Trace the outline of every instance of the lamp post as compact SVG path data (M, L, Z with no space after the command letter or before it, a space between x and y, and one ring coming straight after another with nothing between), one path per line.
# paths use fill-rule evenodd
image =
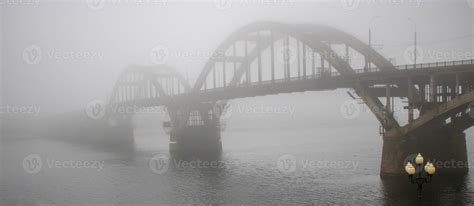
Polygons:
M369 22L369 48L372 48L372 29L371 31L373 21L381 17L379 16L374 16L374 18L373 16ZM366 60L366 66L369 72L371 69L370 55L368 60Z
M423 168L423 162L424 160L420 153L418 154L415 159L414 164L415 162L415 166L413 165L411 161L408 161L405 167L405 170L409 176L410 183L417 184L418 196L418 198L421 199L422 189L422 185L425 183L431 183L432 177L435 173L436 169L433 164L428 161L426 165Z
M412 22L414 26L414 67L416 70L417 58L417 25L415 21L410 18L408 18L408 21Z

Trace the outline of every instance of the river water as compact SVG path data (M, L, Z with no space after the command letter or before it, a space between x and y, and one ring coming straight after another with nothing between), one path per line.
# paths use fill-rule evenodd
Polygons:
M214 159L172 159L166 167L158 167L149 160L164 157L168 154L168 137L161 131L136 131L134 146L126 149L110 149L67 142L41 139L3 140L1 201L2 205L187 205L322 205L332 204L347 205L402 205L419 204L415 186L409 183L408 178L381 180L379 174L382 141L380 137L367 131L375 128L309 128L305 129L242 130L230 129L222 133L223 153L221 157ZM448 177L435 179L423 192L423 204L451 205L474 204L473 172L466 177ZM24 167L25 159L32 154L37 155L42 161L41 167ZM288 161L296 163L295 166L283 164ZM468 147L473 143L468 134ZM469 153L470 160L474 158L472 149Z

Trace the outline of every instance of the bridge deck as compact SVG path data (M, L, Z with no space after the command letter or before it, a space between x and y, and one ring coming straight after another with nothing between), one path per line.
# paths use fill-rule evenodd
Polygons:
M435 75L439 83L443 84L455 82L455 75L459 74L464 78L468 78L471 82L474 77L474 60L467 60L463 61L444 62L414 65L408 65L396 66L397 70L383 70L375 68L368 72L361 70L354 70L357 72L352 75L341 75L335 71L329 75L311 75L304 77L294 77L287 79L279 79L240 84L235 87L224 87L202 90L195 94L189 93L185 93L172 96L143 99L137 99L132 101L119 103L120 105L153 106L157 106L169 103L178 104L192 104L198 102L208 102L269 95L310 91L318 91L333 90L341 88L353 88L354 81L359 81L372 88L370 90L375 96L382 97L385 95L385 88L372 87L377 85L384 85L388 82L395 84L406 84L408 78L412 76L414 84L423 84L430 81L430 76ZM393 88L393 96L406 97L407 91L402 91L397 88Z

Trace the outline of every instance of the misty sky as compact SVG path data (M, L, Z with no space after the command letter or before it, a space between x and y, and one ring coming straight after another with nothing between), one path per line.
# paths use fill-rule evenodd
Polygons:
M106 0L101 4L92 5L85 1L54 2L42 0L37 4L33 1L2 1L3 71L2 84L5 104L40 105L43 112L56 113L81 109L92 99L106 99L110 93L116 78L125 67L132 64L151 65L150 52L157 45L163 45L169 48L172 54L166 63L176 68L193 82L214 49L234 31L247 24L257 21L274 21L301 24L313 23L330 25L352 34L367 43L369 22L375 15L381 17L373 22L373 43L377 45L380 53L398 64L405 64L404 51L413 44L414 25L407 18L411 18L416 22L419 39L419 45L425 52L422 62L430 62L461 59L470 59L474 47L473 36L473 10L466 0L434 1L391 1L361 0L357 8L344 8L343 1L248 1L238 0L216 4L212 1L169 1L164 4L159 1L145 1L138 3L131 1ZM296 113L310 116L316 113L327 114L332 112L322 111L320 108L348 98L343 91L331 96L329 92L314 94L310 97L300 94L287 96L265 97L260 101L296 105ZM42 49L42 60L37 64L31 65L26 63L22 57L22 52L34 44ZM89 55L88 57L73 60L63 57L69 53ZM433 55L440 52L451 54L448 59ZM327 97L329 101L319 102L315 101Z

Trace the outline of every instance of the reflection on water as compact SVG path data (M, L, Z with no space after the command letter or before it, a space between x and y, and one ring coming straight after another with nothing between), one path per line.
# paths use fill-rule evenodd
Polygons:
M184 157L168 156L168 139L165 135L153 133L137 133L134 145L127 148L109 148L49 140L38 140L4 141L2 159L2 185L0 195L3 205L75 205L79 204L94 205L117 205L208 204L281 205L322 205L330 204L353 205L415 205L419 204L415 185L411 184L406 176L381 180L379 176L379 167L382 141L377 135L367 137L366 128L346 134L340 131L326 132L320 129L267 131L227 131L222 134L223 146L223 155L210 158ZM472 195L473 175L463 177L447 176L443 177L435 176L432 183L423 188L423 204L432 205L457 205L470 204L474 199ZM24 170L22 163L29 154L36 154L41 157L43 164L40 171L32 174ZM73 168L58 163L78 163L103 163L103 169L79 167ZM282 157L294 158L295 166L294 171L279 164ZM168 165L163 165L160 158L169 158ZM314 135L337 133L333 135Z

